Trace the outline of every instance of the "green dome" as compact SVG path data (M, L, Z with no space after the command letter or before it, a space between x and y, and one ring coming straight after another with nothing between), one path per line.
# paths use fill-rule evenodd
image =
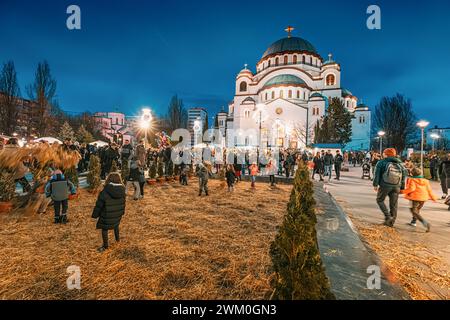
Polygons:
M284 38L277 41L270 46L265 52L262 58L277 53L292 51L306 51L314 54L318 54L314 46L308 41L298 37L287 37L289 38Z
M306 83L300 78L296 76L292 75L279 75L274 77L267 82L265 83L264 88L267 87L284 84L285 85L306 85Z
M348 90L344 88L342 88L342 97L353 96L352 92L351 92Z

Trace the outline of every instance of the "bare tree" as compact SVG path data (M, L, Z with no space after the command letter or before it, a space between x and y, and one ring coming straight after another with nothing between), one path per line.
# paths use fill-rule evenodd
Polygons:
M175 130L179 128L186 128L187 126L187 112L185 108L184 109L183 101L180 99L175 95L176 96L173 96L169 105L167 117L169 124L169 126L171 130Z
M19 112L17 104L18 104L18 98L20 95L20 89L18 84L16 70L13 61L9 61L4 63L0 77L0 130L6 134L10 135L14 132L17 123L18 113Z
M314 139L315 123L310 124L308 128L307 129L305 124L299 122L295 122L292 129L291 133L291 137L295 140L296 140L305 145L310 144Z
M52 110L52 102L54 101L56 90L56 80L52 78L49 65L46 61L39 63L36 71L34 83L27 87L27 92L31 100L35 101L37 106L32 110L31 114L32 124L35 128L37 133L40 135L45 135L48 127L47 121Z
M417 118L413 110L411 101L401 94L397 94L392 97L383 97L379 103L375 108L374 117L374 125L375 131L383 130L385 133L383 140L383 145L387 147L393 147L400 153L405 149L408 142L414 137L417 132L416 124Z

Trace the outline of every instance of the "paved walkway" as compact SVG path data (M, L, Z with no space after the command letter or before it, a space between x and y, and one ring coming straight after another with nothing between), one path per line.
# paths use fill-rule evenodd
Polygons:
M431 233L425 233L425 230L418 221L416 229L408 225L411 219L411 215L409 209L409 202L401 194L399 202L398 217L395 225L395 229L400 236L400 239L408 241L410 243L419 243L426 246L427 250L440 257L444 263L448 265L447 270L450 270L450 212L443 203L443 200L439 200L438 203L428 202L422 210L423 216L432 224ZM349 172L342 172L341 182L334 180L325 183L325 187L347 213L370 227L372 225L378 225L383 222L384 218L376 203L376 194L372 186L372 182L366 179L361 179L361 167L351 167ZM442 194L438 182L432 182L433 191L440 197Z
M318 222L316 226L319 248L322 260L325 267L325 271L330 282L332 291L338 300L404 300L409 299L408 294L401 288L399 284L391 282L381 269L380 287L368 288L368 279L371 274L367 270L372 266L380 266L379 258L363 244L357 233L353 230L351 224L345 214L328 193L324 191L322 183L315 183L314 192L317 205L317 216ZM369 284L374 283L369 280Z

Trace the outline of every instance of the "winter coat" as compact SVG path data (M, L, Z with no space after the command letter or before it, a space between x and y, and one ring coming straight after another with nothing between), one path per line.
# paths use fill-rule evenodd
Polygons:
M206 167L202 164L200 165L199 165L196 171L196 175L202 180L207 181L210 175L210 173Z
M335 156L334 161L335 166L339 166L339 168L342 164L344 160L343 156L340 154L339 154Z
M129 159L130 155L131 157L133 153L133 148L131 144L125 144L127 145L123 145L121 149L121 155L122 159Z
M387 158L379 161L376 166L374 175L373 184L374 187L392 187L392 185L390 185L386 184L383 180L383 176L388 167L389 163L394 163L400 166L400 168L402 171L402 178L399 186L402 191L405 187L406 178L408 174L408 173L405 167L402 163L400 159L393 157L389 157Z
M231 171L227 170L225 176L226 174L226 179L228 184L233 184L235 182L236 178L236 176L234 171Z
M333 164L334 160L333 155L329 154L325 154L323 158L323 161L325 166L329 166Z
M318 172L324 169L324 163L322 158L317 156L313 158L314 168L315 171Z
M92 214L92 218L98 218L97 225L96 224L97 229L101 229L108 230L113 229L120 224L121 219L125 212L125 206L126 200L125 187L121 184L108 183L100 193L98 197Z
M440 175L444 175L448 178L450 178L450 160L445 160L441 162L439 169L439 173Z
M258 166L254 164L252 165L251 165L249 169L250 169L250 175L252 176L256 176L258 173Z
M128 180L129 181L139 182L140 180L140 178L141 172L137 161L132 160L131 162L130 160L130 168Z
M63 174L57 174L52 176L45 186L45 193L47 197L51 197L52 201L62 201L68 199L69 193L74 194L76 193L76 189L74 185L71 181L67 180Z
M140 144L136 147L136 156L138 160L140 160L141 165L146 163L146 151L144 145Z
M418 176L416 177L412 177L407 179L406 189L401 192L404 194L406 199L414 201L423 201L432 200L437 201L437 196L433 194L432 189L428 180L424 179L423 176Z

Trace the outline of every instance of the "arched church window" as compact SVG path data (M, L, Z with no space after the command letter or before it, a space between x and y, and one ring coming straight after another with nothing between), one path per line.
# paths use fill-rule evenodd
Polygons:
M288 97L291 98L292 98L292 90L289 90L288 93Z
M279 97L282 98L283 98L283 90L280 90Z
M279 64L279 60L278 56L275 60L275 66L278 66Z
M303 100L306 100L306 94L307 93L303 92Z
M302 63L305 64L306 63L306 59L304 55L302 57Z
M247 90L247 83L244 81L240 83L240 92L248 91Z
M288 63L288 56L284 56L284 64L287 65Z
M349 100L347 100L346 105L348 109L350 107Z
M328 74L326 77L326 84L327 86L331 86L335 85L335 76L332 74Z
M268 93L266 91L265 96L265 100L268 100Z
M271 65L271 60L268 60L268 67L272 66Z
M271 99L274 99L275 97L275 93L273 90L271 94Z
M297 90L297 99L301 98L300 97L300 92L301 91Z
M295 54L293 57L293 64L297 64L297 57Z
M245 118L249 118L250 116L250 110L245 110L244 112L244 116Z

